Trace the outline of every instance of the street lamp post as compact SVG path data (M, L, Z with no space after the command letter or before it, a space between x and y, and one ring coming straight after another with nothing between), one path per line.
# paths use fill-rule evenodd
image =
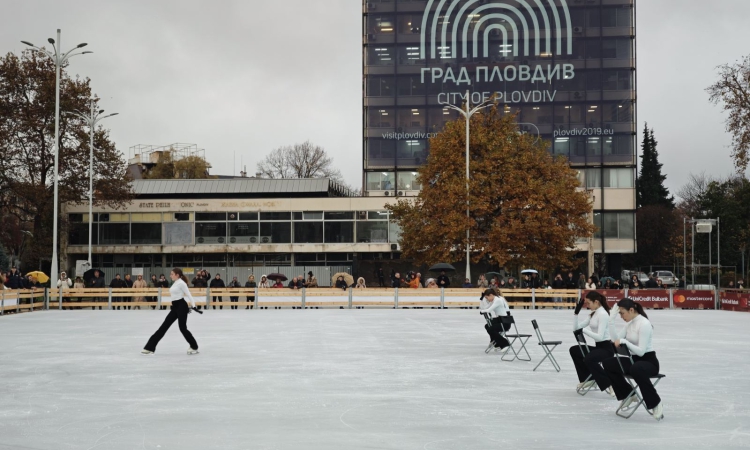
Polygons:
M482 109L492 106L492 99L479 104L475 108L471 109L471 102L470 91L466 90L466 111L453 105L445 104L443 106L454 110L463 115L466 119L466 171L467 211L467 221L470 221L470 210L469 206L470 196L470 186L469 188L470 172L469 168L470 162L470 119L475 113ZM465 278L471 280L470 267L470 227L467 222L466 239L466 274Z
M90 180L89 191L89 229L88 252L88 258L89 268L93 267L92 256L92 239L93 217L93 176L94 170L93 165L94 143L94 135L97 123L106 118L118 115L118 113L113 113L102 116L105 110L95 110L95 99L90 99L90 112L86 114L77 111L68 113L82 119L89 128L90 140L90 155L89 176Z
M88 43L82 43L67 52L62 53L61 42L61 30L57 28L57 41L51 38L47 40L53 46L54 53L48 51L42 48L38 47L27 41L21 41L22 43L31 47L47 56L55 62L56 72L56 76L55 93L56 97L55 104L55 153L54 166L53 199L54 203L53 210L53 244L52 261L50 278L55 279L58 275L58 254L57 250L58 234L58 185L59 163L59 146L60 142L59 131L60 105L60 78L61 66L67 62L71 57L94 52L86 51L76 53L72 53L76 50L85 47Z

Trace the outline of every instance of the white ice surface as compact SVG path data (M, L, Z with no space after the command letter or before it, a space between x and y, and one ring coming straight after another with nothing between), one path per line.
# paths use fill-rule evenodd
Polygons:
M181 449L402 449L425 450L463 449L617 449L750 448L750 350L748 346L750 314L707 311L649 311L655 327L654 344L666 379L657 387L665 406L665 419L659 423L641 409L629 421L615 416L616 401L598 391L581 398L574 390L577 380L567 349L572 343L572 311L513 311L522 333L534 333L529 320L537 319L546 339L565 341L555 352L563 370L557 374L547 361L534 373L532 369L542 356L535 337L529 341L533 362L501 362L499 356L483 354L488 339L482 327L484 322L476 310L219 310L189 315L189 326L200 344L200 355L186 356L187 346L175 324L152 357L139 352L167 311L51 311L0 317L0 449Z

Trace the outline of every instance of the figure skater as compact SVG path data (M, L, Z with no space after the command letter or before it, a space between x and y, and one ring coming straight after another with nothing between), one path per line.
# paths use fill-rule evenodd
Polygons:
M188 355L198 354L198 345L193 336L187 328L187 317L191 310L187 302L189 300L191 308L195 308L195 302L189 290L187 283L187 279L180 268L174 268L170 273L170 277L173 281L170 291L170 295L172 300L170 311L161 326L151 337L142 351L143 354L149 355L154 353L157 345L175 320L178 320L179 329L190 346L187 352Z
M658 421L663 418L663 407L660 398L649 378L658 374L660 366L652 343L653 327L641 305L629 298L624 298L613 307L610 316L610 332L612 341L617 349L624 344L632 355L633 362L632 366L628 358L620 358L619 364L616 356L605 360L603 364L608 380L611 384L618 400L622 401L621 409L626 411L632 402L638 402L637 396L633 395L628 398L632 388L623 375L622 369L633 378L640 389L646 408L650 410L654 418ZM618 333L614 326L614 319L618 314L627 324L625 328Z
M575 309L574 331L582 330L583 334L593 339L595 343L595 347L588 346L588 353L584 356L581 348L577 345L571 347L569 351L578 375L579 382L578 389L587 389L597 383L602 391L607 390L610 383L600 363L606 359L612 357L614 353L609 337L609 331L610 309L604 296L594 291L587 293L586 298L581 298ZM592 312L583 320L579 319L579 314L584 304ZM592 376L593 380L585 381L589 376Z
M509 307L506 301L503 297L498 295L494 289L490 288L484 291L480 300L481 304L480 313L485 314L490 314L492 325L486 324L485 328L491 339L490 345L497 350L502 350L509 346L508 340L503 337L502 333L510 328L510 324L504 325L500 319L510 314Z

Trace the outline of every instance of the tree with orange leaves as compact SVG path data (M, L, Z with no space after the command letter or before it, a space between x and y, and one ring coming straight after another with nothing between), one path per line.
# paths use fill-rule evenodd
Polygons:
M576 239L590 237L595 228L588 222L592 207L588 195L582 190L576 173L563 158L551 156L546 150L547 143L540 142L537 137L520 133L515 117L511 115L502 116L495 106L473 116L471 120L470 152L469 217L466 212L465 123L463 119L447 123L443 131L430 141L430 155L426 164L419 169L418 179L423 188L416 199L403 199L388 207L402 230L400 244L405 258L412 258L418 263L430 264L435 262L465 260L467 227L470 228L470 246L472 263L490 259L501 266L511 263L542 269L575 267L578 263L574 260Z

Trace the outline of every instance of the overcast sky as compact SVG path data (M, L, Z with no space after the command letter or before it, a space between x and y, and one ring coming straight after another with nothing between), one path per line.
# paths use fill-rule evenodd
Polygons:
M130 157L129 147L139 144L166 145L176 142L199 144L214 167L213 174L239 174L242 162L253 175L257 161L274 148L308 139L327 149L350 184L361 185L362 155L362 113L361 2L357 0L287 1L67 1L1 0L4 21L0 31L0 53L22 51L21 39L41 45L61 27L63 49L85 41L94 54L71 59L70 73L92 78L93 91L102 98L101 108L121 114L104 122L121 152ZM638 129L647 121L655 131L670 190L674 193L693 171L724 177L734 170L729 155L730 138L724 131L721 108L710 105L704 89L716 79L715 65L736 61L750 52L750 0L640 0L637 5L638 35Z

